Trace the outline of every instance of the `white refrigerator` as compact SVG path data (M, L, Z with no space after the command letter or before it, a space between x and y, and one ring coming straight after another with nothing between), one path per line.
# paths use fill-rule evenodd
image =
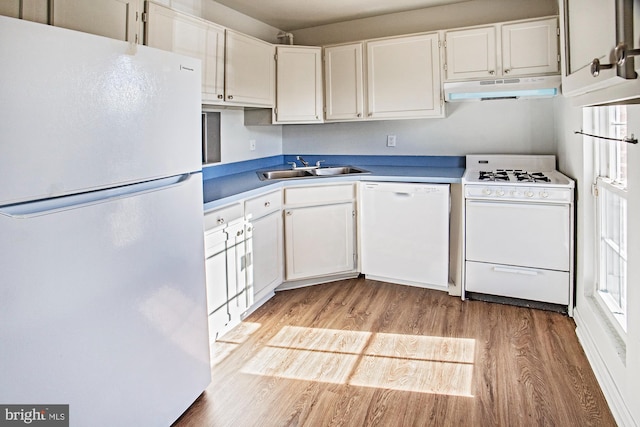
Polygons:
M68 404L70 426L170 425L210 384L210 370L204 269L200 115L200 61L125 42L0 16L0 404Z

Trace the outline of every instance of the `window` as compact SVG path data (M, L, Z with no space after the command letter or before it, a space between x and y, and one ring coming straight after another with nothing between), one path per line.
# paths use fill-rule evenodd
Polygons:
M596 231L597 245L596 280L595 297L609 317L613 319L613 325L625 335L627 324L627 143L594 138L594 192L596 203ZM592 108L593 134L615 138L622 138L626 136L626 106L620 106Z

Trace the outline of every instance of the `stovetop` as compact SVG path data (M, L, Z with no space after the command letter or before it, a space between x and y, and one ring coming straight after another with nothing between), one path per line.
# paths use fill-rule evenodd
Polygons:
M509 186L518 185L552 187L564 187L573 188L573 181L555 169L555 156L550 155L466 155L467 167L462 181L467 184L505 185Z

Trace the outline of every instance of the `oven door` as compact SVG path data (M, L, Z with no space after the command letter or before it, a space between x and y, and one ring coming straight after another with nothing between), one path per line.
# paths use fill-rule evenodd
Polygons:
M496 264L564 271L570 271L570 204L526 203L494 201L466 200L466 260Z

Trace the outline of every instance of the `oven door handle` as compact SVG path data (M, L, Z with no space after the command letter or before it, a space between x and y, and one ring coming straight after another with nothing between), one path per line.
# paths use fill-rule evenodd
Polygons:
M504 267L493 267L494 272L508 273L524 275L532 276L536 276L540 273L536 272L538 271L527 269L510 268Z

